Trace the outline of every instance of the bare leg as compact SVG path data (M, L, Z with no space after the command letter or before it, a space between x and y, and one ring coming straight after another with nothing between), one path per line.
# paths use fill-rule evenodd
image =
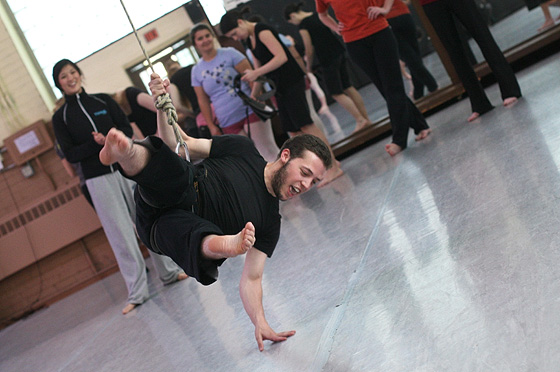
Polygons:
M118 162L126 175L133 176L139 173L147 165L150 158L149 150L142 146L133 144L132 140L119 130L113 127L106 136L105 144L100 153L99 156L101 163L108 165Z
M344 94L331 95L341 106L353 116L356 121L356 126L354 132L359 130L363 128L371 123L368 118L363 116L354 102L350 97Z
M357 90L352 86L346 89L345 89L344 93L350 97L354 103L361 115L367 119L370 124L371 122L369 118L368 113L363 100L361 96Z
M314 124L324 133L325 133L325 127L323 122L318 115L314 107L311 93L311 89L306 89L305 91L306 99L310 113L311 118Z
M549 5L549 3L544 3L540 5L540 6L543 12L545 19L545 20L542 26L538 28L539 33L540 32L544 31L553 26L554 26L555 22L550 12Z
M266 122L258 121L250 124L251 136L254 142L257 149L266 161L271 162L275 161L277 156L280 151L275 141L270 120L264 121ZM246 130L241 130L238 134L247 136Z
M255 226L249 221L245 226L245 228L236 235L207 235L202 241L202 252L205 258L210 259L219 259L233 257L246 253L255 243Z
M320 188L326 185L334 180L344 174L343 170L340 167L340 163L336 159L328 141L323 132L314 124L310 124L305 126L300 129L302 133L311 134L319 138L328 146L331 156L333 160L333 164L331 168L327 172L324 178L321 182L317 187ZM291 137L300 133L289 133Z

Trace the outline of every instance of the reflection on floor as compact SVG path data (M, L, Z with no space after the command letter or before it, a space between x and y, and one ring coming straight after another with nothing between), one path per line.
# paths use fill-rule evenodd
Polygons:
M119 315L127 294L122 280L117 273L1 331L0 336L0 370L4 372L41 371L85 372L116 371L284 371L454 371L524 371L555 372L560 364L560 232L560 122L559 107L560 91L559 62L560 53L518 74L525 98L509 109L497 105L501 100L496 86L486 89L497 108L471 124L465 121L471 108L464 100L428 118L434 135L422 143L412 143L404 153L390 159L379 142L343 160L345 175L329 186L282 204L283 226L279 245L266 267L264 278L264 305L269 323L278 331L295 329L297 334L284 343L266 344L264 352L258 353L251 323L244 311L237 288L244 258L226 260L217 283L207 288L189 280L163 288L150 271L152 299L126 316Z

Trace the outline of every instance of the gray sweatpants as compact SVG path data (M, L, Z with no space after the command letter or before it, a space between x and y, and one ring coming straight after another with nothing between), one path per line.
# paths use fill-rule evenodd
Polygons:
M128 289L128 303L140 304L147 300L149 296L145 263L139 247L134 227L135 213L135 205L133 193L134 182L125 178L118 172L104 175L86 180L86 184L94 204L96 211L115 256L120 270ZM176 280L178 274L183 271L170 258L150 252L158 275L165 285Z

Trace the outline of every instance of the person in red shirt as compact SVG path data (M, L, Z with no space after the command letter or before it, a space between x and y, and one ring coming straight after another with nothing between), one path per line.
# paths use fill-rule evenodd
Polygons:
M394 34L396 39L401 60L404 62L410 71L413 85L413 98L418 99L424 96L424 91L426 87L430 93L437 90L438 86L435 79L425 66L422 59L416 33L416 26L407 5L409 1L394 0L393 5L389 13L385 16Z
M401 74L397 44L394 36L385 17L393 5L393 0L316 0L316 7L321 21L332 30L342 36L348 52L353 61L366 73L386 100L393 133L392 142L385 146L386 150L392 157L407 147L408 129L412 128L415 132L417 141L425 139L431 132L427 122L414 104L406 94ZM333 9L337 18L338 22L328 14L329 7Z
M498 81L504 106L509 106L515 103L521 96L521 91L514 73L494 39L476 6L474 0L419 0L429 20L449 55L451 61L471 101L472 113L468 119L469 122L476 119L493 108L473 68L469 62L461 42L454 19L458 20L463 25L479 46L486 60Z

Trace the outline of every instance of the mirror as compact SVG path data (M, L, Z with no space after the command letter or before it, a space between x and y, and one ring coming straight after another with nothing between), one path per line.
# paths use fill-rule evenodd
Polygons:
M525 0L474 0L502 51L509 49L538 34L540 28L544 21L544 14L538 6L529 12ZM420 47L423 57L424 64L435 78L441 91L452 84L453 73L445 65L440 57L441 51L436 50L431 41L430 25L424 26L426 21L418 10L421 6L418 0L412 0L409 6L413 18L417 27ZM281 33L287 34L293 37L297 43L302 43L297 27L286 22L283 17L283 10L286 5L298 1L292 0L283 0L272 3L266 0L253 0L243 4L250 6L253 14L259 14L264 17L267 23L274 27ZM325 126L327 137L332 144L351 141L360 136L352 134L355 124L353 118L339 105L329 98L330 110L337 120L331 120L332 116L322 114L320 116ZM353 81L364 99L370 120L375 123L387 117L387 111L385 102L377 90L357 67L353 67L351 73ZM485 61L475 41L469 39L465 30L465 39L470 47L476 64ZM315 11L315 5L313 1L308 1L303 9L307 11ZM560 7L551 7L552 16L557 18L560 13ZM405 88L409 93L412 89L411 80L404 79ZM422 101L430 98L426 96L417 103L421 107ZM316 100L316 107L318 111L320 106ZM431 102L430 107L438 104ZM318 73L319 82L321 79L319 71ZM526 0L532 2L539 0Z

